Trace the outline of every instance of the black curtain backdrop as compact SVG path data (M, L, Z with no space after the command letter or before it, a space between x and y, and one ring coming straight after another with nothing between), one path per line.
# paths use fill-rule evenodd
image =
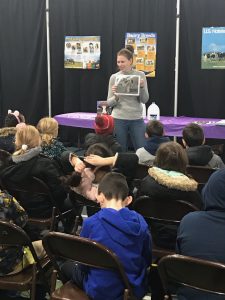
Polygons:
M52 98L52 115L76 111L83 111L94 112L96 108L96 100L106 100L109 76L116 71L116 52L123 47L126 32L157 32L157 62L156 77L148 80L151 101L156 101L160 108L162 115L173 115L175 38L176 18L176 0L60 0L50 0L50 32L51 54ZM9 108L21 110L26 116L28 122L35 124L42 117L48 114L46 41L45 0L0 0L0 116L4 116ZM225 26L225 0L181 0L180 55L178 115L214 117L224 118L223 100L225 93L225 70L201 70L201 37L202 27L213 26ZM64 69L64 39L66 35L101 35L101 70L76 70Z
M50 5L51 52L52 58L52 78L53 114L58 114L64 112L83 111L92 112L96 112L96 100L106 100L107 95L109 76L116 71L116 54L124 45L126 32L157 32L158 37L157 62L157 67L156 78L148 80L151 99L156 101L160 106L162 114L173 114L173 90L174 68L175 34L175 17L176 11L175 4L176 0L94 0L63 0L51 0ZM64 53L64 40L67 35L75 35L79 36L86 35L97 35L101 36L101 70L82 70L64 69L63 65Z
M18 110L24 113L28 122L35 124L42 115L47 115L48 111L47 94L47 72L46 49L45 18L45 0L0 0L0 75L1 117L6 115L8 109Z
M225 26L225 0L181 0L181 23L180 46L179 87L179 98L178 115L205 117L225 118L225 70L201 70L201 54L202 32L202 27L216 27Z

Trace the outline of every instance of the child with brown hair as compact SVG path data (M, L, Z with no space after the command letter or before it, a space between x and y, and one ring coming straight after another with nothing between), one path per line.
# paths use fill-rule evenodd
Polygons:
M16 109L13 113L11 110L8 110L8 113L5 118L4 123L4 127L0 129L0 149L3 150L4 150L10 153L13 153L15 150L14 137L15 139L16 129L19 127L17 126L21 126L25 125L25 119L23 115L18 111Z
M155 158L157 149L163 143L171 141L168 137L164 136L164 127L162 123L160 121L156 120L152 120L147 123L146 127L145 138L146 138L144 147L140 148L136 151L136 153L139 158L139 163L149 165L147 166L153 165L153 162Z
M97 189L99 183L105 174L111 171L111 168L107 166L99 167L94 166L90 164L83 162L76 156L72 155L70 159L71 163L73 166L76 172L74 172L67 183L69 183L72 190L77 193L92 201L96 201ZM97 143L98 144L91 145L86 152L85 155L88 156L92 154L98 155L102 157L107 157L112 155L111 151L103 144Z

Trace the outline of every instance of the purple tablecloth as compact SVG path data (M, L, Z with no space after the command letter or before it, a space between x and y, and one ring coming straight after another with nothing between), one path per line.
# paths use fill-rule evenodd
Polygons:
M182 131L185 126L191 122L195 122L202 126L204 130L205 136L207 138L225 139L225 126L219 126L215 123L221 119L196 118L192 117L171 117L161 116L159 120L163 123L165 130L165 134L169 136L178 136L176 137L182 136ZM54 117L60 125L76 127L85 128L94 128L94 120L97 113L74 112L76 113L70 113L58 115ZM146 123L149 120L145 120Z

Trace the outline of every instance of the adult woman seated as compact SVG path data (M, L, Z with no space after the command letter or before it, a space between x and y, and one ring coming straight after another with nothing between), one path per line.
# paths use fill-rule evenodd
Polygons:
M64 189L60 184L59 178L62 174L54 161L40 154L41 150L40 144L41 142L40 136L38 130L33 126L29 125L25 125L17 130L15 137L16 152L12 153L10 165L8 159L4 167L4 162L1 161L0 177L6 181L8 180L15 184L25 182L29 182L30 177L35 177L39 178L45 182L49 188L57 205L61 210L65 210L65 203L66 193ZM20 203L25 209L30 217L44 218L51 216L53 204L47 195L28 195L21 192L19 198Z

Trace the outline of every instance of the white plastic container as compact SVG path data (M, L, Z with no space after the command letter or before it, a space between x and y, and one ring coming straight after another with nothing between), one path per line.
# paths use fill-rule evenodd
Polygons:
M147 119L150 120L160 120L160 111L159 107L154 103L156 102L152 102L152 104L148 107L147 114Z

